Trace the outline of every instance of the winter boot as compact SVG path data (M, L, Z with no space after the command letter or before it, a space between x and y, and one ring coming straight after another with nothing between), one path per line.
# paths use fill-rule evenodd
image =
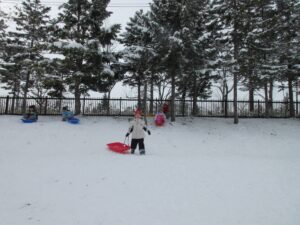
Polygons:
M140 150L140 155L145 155L145 150L143 149Z

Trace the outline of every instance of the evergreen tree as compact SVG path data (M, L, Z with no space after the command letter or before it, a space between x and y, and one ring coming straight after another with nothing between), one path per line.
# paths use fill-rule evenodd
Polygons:
M5 54L6 38L5 39L6 34L5 30L7 27L5 22L5 18L6 14L0 9L0 74L6 72L6 70L7 69L3 68ZM0 2L1 4L1 0Z
M206 98L210 95L211 79L211 69L216 66L216 50L214 41L212 37L213 33L209 25L210 18L208 12L208 1L193 0L189 1L181 1L155 1L151 4L150 19L150 29L152 37L152 43L159 59L160 73L166 74L166 78L170 80L171 88L171 120L175 121L175 97L180 93L183 100L188 96L192 97L193 101L193 114L197 114L197 101L198 97ZM184 102L181 108L184 112Z
M123 52L124 66L128 72L123 83L138 87L138 107L142 109L141 94L141 87L144 86L144 100L146 100L147 87L147 83L151 80L151 76L154 64L153 61L155 54L152 47L152 40L149 31L149 14L144 12L141 10L136 12L134 16L130 20L127 25L126 30L127 31L122 34L122 38L121 42L126 46ZM144 101L144 106L146 105Z
M300 4L299 0L277 0L278 17L279 19L277 26L278 38L278 47L279 59L280 63L284 68L282 72L282 79L288 81L289 99L289 109L291 117L295 116L294 100L293 95L293 89L294 83L299 75L299 52L300 40L299 36Z
M183 102L182 109L183 110L185 105L184 100L187 94L193 99L193 105L192 114L196 116L198 111L197 102L198 97L206 99L211 95L211 81L212 79L211 72L216 63L215 61L216 52L215 43L212 37L212 32L207 24L211 21L208 12L209 1L191 0L193 1L186 1L181 15L182 25L182 31L181 31L183 43L183 64L181 76L179 76L179 89L182 93L182 98Z
M103 97L103 99L101 103L100 109L103 110L104 110L108 113L106 114L109 115L109 108L110 110L109 103L109 99L107 94L105 93Z
M211 10L215 16L215 20L217 24L218 34L220 35L218 38L221 42L225 49L229 50L232 57L232 64L231 62L233 76L234 104L234 123L237 124L238 122L238 111L237 100L238 82L242 75L243 52L245 48L245 44L246 36L248 31L247 14L247 10L249 5L251 1L245 0L214 0L211 2L212 6Z
M265 92L265 103L266 115L269 115L269 109L273 106L268 102L272 100L273 83L277 76L275 76L278 72L274 56L276 55L276 48L275 41L277 40L276 27L277 18L273 0L259 0L257 1L252 1L247 5L246 14L246 19L247 23L245 37L245 44L241 55L242 59L241 67L241 71L243 75L245 85L249 91L250 111L254 111L254 90L264 88ZM268 91L268 86L270 87Z
M256 47L258 43L256 38L254 38L252 32L261 32L258 26L257 27L260 18L258 5L256 1L250 1L245 5L244 14L244 29L242 30L244 39L242 42L242 46L240 50L240 71L241 79L244 85L242 90L249 91L249 100L250 102L249 107L251 113L254 109L254 93L255 89L260 89L258 74L257 75L258 68L259 52Z
M49 70L49 61L47 60L42 60L44 61L40 61L34 65L33 70L32 77L34 77L34 81L31 88L31 95L36 98L36 101L39 106L40 112L41 113L42 108L44 104L46 101L47 95L48 97L49 88L45 85L48 80L50 76L49 72L52 73L52 70Z
M43 88L47 90L47 96L60 99L56 102L56 106L60 112L62 108L63 99L65 98L65 94L67 93L67 78L68 78L66 69L64 67L60 58L55 58L46 62L48 65L45 72L47 75L47 79L43 80L42 84Z
M182 22L181 17L184 7L185 1L179 0L165 0L167 1L154 0L150 5L150 24L153 41L155 44L154 48L158 55L157 57L160 58L160 65L166 74L171 84L171 103L170 107L171 121L175 121L175 106L176 84L176 80L181 73L183 65L184 57L183 52L182 27Z
M123 78L124 74L124 70L120 61L121 59L121 54L120 50L114 50L114 44L117 39L117 35L121 28L119 24L115 24L110 27L102 29L102 36L100 42L103 48L103 57L104 69L101 75L102 79L98 80L96 88L93 89L96 91L103 92L107 92L107 98L110 99L110 95L111 91L117 82Z
M14 57L17 56L22 56L21 52L24 53L25 49L21 44L15 44L18 43L22 43L15 40L16 39L10 38L8 35L5 50L4 62L3 66L5 70L2 74L2 78L1 80L4 84L3 89L11 91L8 93L13 95L13 99L11 111L13 114L15 111L16 106L15 108L16 103L19 107L19 101L15 101L17 98L18 100L21 95L21 87L22 81L24 81L25 76L26 76L24 64L21 62L24 60L23 57Z
M66 84L66 80L67 76L65 75L66 71L65 71L60 59L55 59L51 61L50 61L48 66L47 68L51 71L47 71L48 75L47 78L44 83L45 88L49 90L48 93L49 97L60 98L60 99L64 98L64 94L67 90Z
M108 35L103 29L103 21L112 14L106 10L109 0L70 0L61 6L62 11L59 15L57 23L63 26L55 33L60 40L54 43L55 51L61 53L64 57L61 63L62 63L67 76L66 81L70 88L70 90L74 92L75 98L75 114L79 114L81 111L81 107L80 98L82 94L86 94L88 90L92 89L100 91L107 91L107 86L109 86L112 79L108 79L113 74L103 59L103 46L108 43L109 39L107 39ZM115 38L115 34L120 27L116 26L111 34L111 39Z
M16 11L13 19L16 24L17 32L10 32L9 49L8 49L10 57L9 61L15 64L15 66L18 70L13 69L16 73L13 79L17 79L18 75L21 79L21 89L23 94L22 113L24 113L26 109L26 102L29 90L35 82L35 76L38 72L36 70L40 62L44 60L41 52L46 49L47 38L48 34L48 26L49 18L48 13L51 8L43 6L39 0L26 0L22 2L20 7L16 7Z
M231 88L229 85L230 81L233 80L234 66L236 64L234 58L234 48L231 34L232 30L232 24L229 22L231 17L228 14L225 18L224 11L226 12L226 4L224 7L224 1L212 1L209 5L208 13L208 17L207 27L211 33L212 37L210 38L214 40L215 49L216 53L215 68L215 72L217 76L216 82L221 84L217 87L221 90L223 103L222 106L222 110L226 117L227 113L228 105L227 103L229 94L233 89L233 84ZM221 16L224 15L224 17Z

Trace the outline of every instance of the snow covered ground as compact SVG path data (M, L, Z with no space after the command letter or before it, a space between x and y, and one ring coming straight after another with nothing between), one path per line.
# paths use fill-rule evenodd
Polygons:
M232 119L199 118L195 119L178 119L174 124L159 128L150 123L151 136L146 136L146 155L121 155L107 150L106 144L115 141L123 141L128 128L128 118L81 117L81 125L74 125L62 122L59 117L40 117L36 124L22 124L19 117L11 116L0 116L0 225L7 225L300 225L300 119L270 119L262 120L250 119L240 120L240 125L234 125Z

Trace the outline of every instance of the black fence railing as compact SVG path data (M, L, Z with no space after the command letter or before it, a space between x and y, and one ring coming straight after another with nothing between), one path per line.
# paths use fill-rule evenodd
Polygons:
M138 99L110 99L88 98L81 98L81 114L88 116L132 116L134 111L137 107L138 103ZM233 101L209 100L198 100L195 108L193 108L193 104L191 100L175 100L175 115L178 117L186 116L211 117L233 117ZM238 115L242 118L262 118L266 117L277 118L286 118L290 117L290 106L289 102L274 101L267 104L263 101L238 101ZM63 106L68 106L70 110L74 111L75 107L75 98L65 98L61 99L53 98L27 98L26 106L35 105L38 111L39 115L61 115L61 110ZM21 115L22 111L22 98L13 98L8 96L6 97L0 97L0 115ZM160 100L156 99L154 100L147 100L147 114L152 115L161 110L163 102ZM299 102L295 102L294 105L295 115L299 117Z

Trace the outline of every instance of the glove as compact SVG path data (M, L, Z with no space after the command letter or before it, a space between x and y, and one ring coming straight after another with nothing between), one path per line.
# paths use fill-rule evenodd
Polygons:
M150 130L146 131L148 132L148 135L152 135L151 134Z
M130 136L129 135L129 133L126 133L126 137Z

